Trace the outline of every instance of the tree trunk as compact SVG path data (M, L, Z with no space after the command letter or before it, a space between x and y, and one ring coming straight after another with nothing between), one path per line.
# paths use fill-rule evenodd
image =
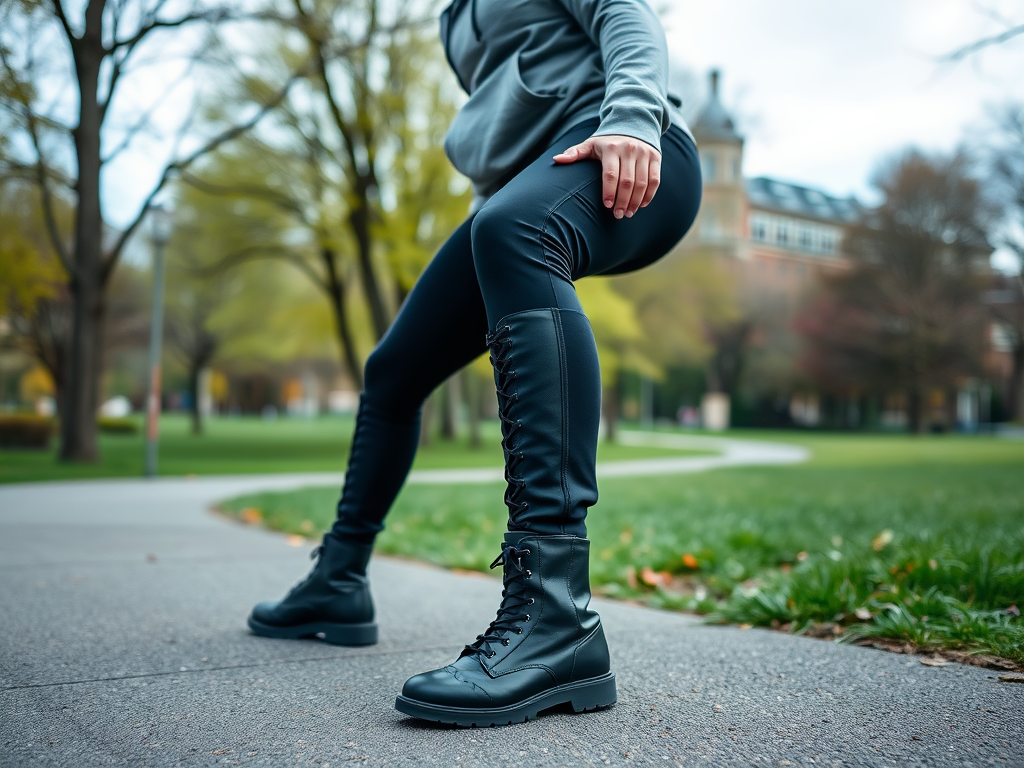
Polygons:
M1009 382L1007 410L1011 420L1024 422L1024 339L1018 338L1012 352L1012 367Z
M380 340L388 329L390 321L377 276L372 261L372 241L369 225L369 211L368 184L361 175L357 182L357 203L350 215L350 223L357 240L358 262L362 284L369 307L376 340Z
M619 408L623 376L621 372L617 372L611 385L603 388L601 408L604 417L605 427L605 440L610 443L614 443L617 439Z
M428 446L432 443L433 425L433 420L435 405L435 401L437 397L437 391L427 398L422 407L419 444L420 447Z
M468 369L459 374L463 377L464 384L463 391L468 413L469 446L473 449L478 450L482 447L481 424L482 398L483 388L478 378Z
M344 362L354 385L358 392L364 389L363 373L362 368L356 352L346 311L345 296L345 286L337 269L336 256L333 250L329 248L323 248L321 254L327 273L327 291L334 315L336 330Z
M73 131L78 169L77 191L78 200L74 242L74 271L69 282L73 305L65 401L61 421L61 440L60 457L62 461L96 461L98 457L96 419L102 363L102 329L105 309L102 240L103 227L100 198L100 137L101 119L97 95L99 70L103 54L101 31L103 3L91 0L86 15L86 30L82 39L72 43L80 96L79 123Z
M191 428L192 434L197 436L203 434L203 428L202 415L200 405L200 391L199 382L202 368L205 363L198 363L194 361L189 365L188 383L190 398L191 422Z

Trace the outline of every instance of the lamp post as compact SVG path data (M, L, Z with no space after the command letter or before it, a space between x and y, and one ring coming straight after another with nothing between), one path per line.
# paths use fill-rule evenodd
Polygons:
M159 421L161 397L161 355L163 320L163 305L164 301L163 280L164 275L163 252L170 238L172 227L171 214L161 205L155 205L150 208L151 216L153 251L153 283L149 369L149 385L147 399L147 431L146 435L145 476L152 477L157 475L158 453Z

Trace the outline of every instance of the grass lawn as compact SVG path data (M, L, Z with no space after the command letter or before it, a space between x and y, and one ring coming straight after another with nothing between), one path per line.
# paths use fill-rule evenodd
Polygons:
M173 414L162 416L159 467L161 475L196 475L329 471L341 471L346 464L354 422L352 417L284 418L268 421L253 417L208 419L204 436L191 435L188 417ZM101 460L94 464L62 464L56 460L56 446L47 451L0 450L0 483L12 482L109 477L139 477L143 473L144 433L141 428L136 435L100 435ZM476 451L469 447L467 437L449 442L436 439L433 444L419 451L415 466L419 468L472 467L501 467L500 433L496 422L483 424L484 447ZM600 460L616 460L686 454L674 449L601 445Z
M601 499L589 517L592 581L600 594L641 600L660 607L709 613L711 620L779 627L853 640L881 637L922 648L964 649L994 654L1024 664L1024 623L1017 617L1024 606L1024 443L987 437L847 435L796 433L731 433L802 444L814 451L812 461L799 466L720 469L697 475L609 479L601 482ZM379 550L464 569L485 570L496 554L505 516L501 484L478 486L408 486L400 497L379 542ZM312 488L294 492L253 495L227 501L223 508L281 530L313 536L331 524L337 489Z

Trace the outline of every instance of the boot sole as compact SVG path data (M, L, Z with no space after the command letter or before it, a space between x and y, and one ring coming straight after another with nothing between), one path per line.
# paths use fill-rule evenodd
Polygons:
M617 700L616 686L614 673L609 672L602 676L555 687L516 704L493 708L465 708L437 705L412 699L399 695L396 700L395 709L404 714L428 721L463 727L487 727L522 723L537 718L540 712L550 708L568 703L576 713L611 707Z
M344 624L317 622L287 627L279 627L262 623L250 616L247 621L249 627L255 634L265 637L281 639L293 639L316 638L333 645L354 646L372 645L378 643L378 627L377 623L351 624Z

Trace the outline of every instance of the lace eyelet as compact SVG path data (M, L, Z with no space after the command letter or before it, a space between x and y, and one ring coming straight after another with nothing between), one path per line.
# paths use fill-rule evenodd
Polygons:
M502 640L503 645L505 646L509 646L510 644L510 640L506 638Z
M534 598L530 598L529 597L527 605L532 605L535 603L535 599Z
M531 550L529 549L525 549L521 552L525 555L529 555L531 554Z
M488 656L488 658L493 658L496 654L496 652L492 651Z
M532 573L528 568L525 572L525 578L529 579L532 577Z
M517 627L517 631L516 632L517 634L521 634L523 633L523 629L521 627Z
M530 616L529 614L526 614L524 620L524 621L529 622L531 617Z

